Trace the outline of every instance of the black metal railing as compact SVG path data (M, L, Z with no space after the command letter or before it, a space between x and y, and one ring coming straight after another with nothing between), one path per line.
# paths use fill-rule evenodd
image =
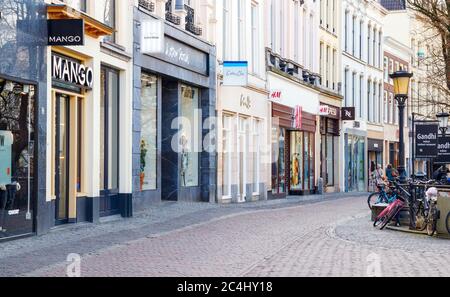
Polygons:
M166 15L165 16L166 20L176 25L180 25L181 23L181 18L178 16L169 11L166 11Z
M173 5L172 0L167 0L166 5L166 11L165 18L167 21L172 23L176 25L180 25L181 23L181 18L173 13Z
M185 29L193 34L198 36L202 35L202 28L198 26L195 25L195 10L191 7L187 5L185 5L186 15L186 22Z
M151 12L154 12L155 10L155 3L151 2L153 1L145 0L139 0L139 6Z

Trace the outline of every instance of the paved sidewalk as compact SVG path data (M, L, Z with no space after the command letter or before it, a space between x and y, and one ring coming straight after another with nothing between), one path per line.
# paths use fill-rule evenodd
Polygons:
M171 231L195 226L199 224L246 213L250 214L256 211L287 208L295 206L359 196L366 197L366 193L340 193L311 196L290 197L286 199L265 201L243 204L221 205L206 203L192 203L164 202L152 206L145 211L135 214L134 218L126 219L108 220L99 224L84 224L70 225L54 229L47 235L23 239L15 241L0 243L0 276L6 276L21 275L60 262L64 262L69 253L90 254L102 249L140 239L164 234Z

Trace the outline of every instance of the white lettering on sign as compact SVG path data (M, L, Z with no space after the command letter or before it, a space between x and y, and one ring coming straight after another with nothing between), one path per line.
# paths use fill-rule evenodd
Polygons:
M182 47L177 48L173 46L172 46L168 43L166 44L166 48L165 55L167 56L171 59L179 60L179 61L184 63L188 65L190 64L190 58L188 53L184 51Z
M54 43L77 43L82 42L82 37L80 36L49 36L49 42Z
M63 81L84 87L92 88L94 78L92 69L74 61L69 60L59 56L53 55L52 64L52 78Z
M437 139L437 135L435 133L431 133L426 135L422 134L418 134L417 137L417 139L422 140L435 140Z
M13 216L13 215L17 215L21 212L20 211L19 209L15 210L12 210L8 211L8 215Z

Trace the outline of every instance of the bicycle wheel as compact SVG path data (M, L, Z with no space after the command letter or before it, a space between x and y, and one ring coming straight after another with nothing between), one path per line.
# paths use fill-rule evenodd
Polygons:
M380 202L381 200L380 193L376 192L369 195L367 202L370 210L371 208L372 210L372 206Z
M381 217L380 217L376 219L375 220L373 224L374 227L377 227L384 223L384 221L388 218L385 216Z
M449 234L450 234L450 211L447 215L446 222L446 227Z
M417 230L422 231L424 231L427 227L428 223L428 219L424 208L422 203L421 203L418 208L417 212L416 213L416 224Z
M430 236L434 236L435 232L436 234L437 222L437 211L435 207L432 207L430 210L428 218L428 223L426 228L427 230L427 234Z
M401 207L400 206L396 206L386 217L386 218L380 226L380 230L386 229L385 228L389 222L391 222L401 209Z

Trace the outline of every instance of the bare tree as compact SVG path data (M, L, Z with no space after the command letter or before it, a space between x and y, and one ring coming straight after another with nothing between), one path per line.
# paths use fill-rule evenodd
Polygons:
M450 0L407 0L408 7L414 14L415 19L421 24L419 32L413 32L421 38L422 50L426 50L426 56L417 58L417 66L423 74L419 77L420 81L420 86L414 91L412 104L426 116L432 116L442 109L450 109Z

